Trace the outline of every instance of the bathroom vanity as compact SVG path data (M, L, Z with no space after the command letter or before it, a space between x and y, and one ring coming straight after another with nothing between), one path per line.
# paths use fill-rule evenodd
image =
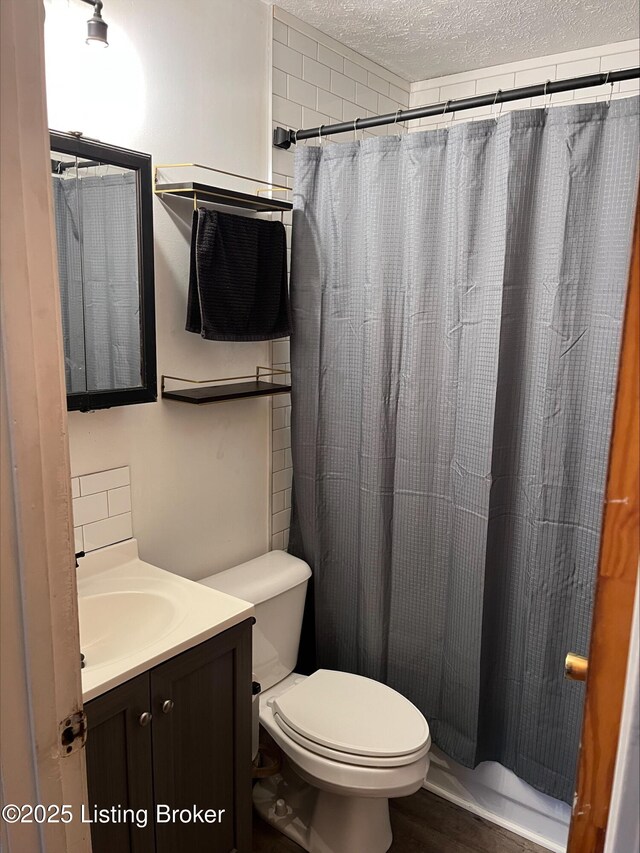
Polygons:
M87 662L82 674L87 722L86 755L91 833L94 853L201 853L248 853L251 849L251 634L253 606L242 600L204 587L138 560L135 539L91 554L81 562L78 575L81 648Z
M86 747L89 800L91 807L106 808L116 805L145 812L147 826L139 827L134 819L117 823L118 814L109 817L109 823L93 823L91 830L94 853L153 853L174 853L180 851L219 853L251 850L251 801L250 708L251 670L251 619L246 621L146 672L86 704L88 734ZM186 810L174 819L173 809Z

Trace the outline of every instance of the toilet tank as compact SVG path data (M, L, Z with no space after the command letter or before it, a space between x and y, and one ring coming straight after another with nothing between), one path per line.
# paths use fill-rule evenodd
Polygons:
M253 628L253 669L254 677L264 690L278 683L294 670L297 658L307 585L311 572L309 566L303 561L283 551L274 550L257 558L206 578L201 583L254 604L256 623Z

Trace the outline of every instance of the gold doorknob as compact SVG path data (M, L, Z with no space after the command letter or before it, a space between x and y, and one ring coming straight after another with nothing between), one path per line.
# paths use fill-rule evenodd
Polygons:
M588 669L588 658L572 653L568 653L565 659L565 678L576 681L586 681Z

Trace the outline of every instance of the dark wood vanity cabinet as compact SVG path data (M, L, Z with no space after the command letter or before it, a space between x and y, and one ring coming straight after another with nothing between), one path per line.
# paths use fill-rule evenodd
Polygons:
M251 619L161 664L84 705L89 725L86 748L90 817L98 810L108 810L109 822L93 822L91 829L93 853L249 853L251 846ZM134 810L125 819L120 819L124 809ZM146 827L136 816L147 816ZM174 817L173 809L182 812Z
M93 808L110 810L114 807L142 810L149 816L153 814L152 742L150 726L141 726L139 720L149 707L149 673L144 673L86 704L88 731L86 746L89 811L88 819L99 819ZM145 827L136 827L134 823L110 819L103 823L92 823L91 830L93 853L119 851L135 853L146 853L155 849L154 828L150 820Z

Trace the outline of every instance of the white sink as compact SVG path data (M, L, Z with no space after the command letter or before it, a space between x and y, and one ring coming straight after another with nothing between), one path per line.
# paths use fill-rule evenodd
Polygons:
M184 617L175 603L164 595L147 590L131 590L100 593L79 598L79 620L81 649L85 657L85 666L94 666L117 661L128 656L132 649L140 650L161 639L171 632Z
M80 646L85 658L82 673L83 700L87 701L181 652L194 646L251 617L255 611L252 604L164 570L140 560L135 538L90 553L80 560L77 572Z

